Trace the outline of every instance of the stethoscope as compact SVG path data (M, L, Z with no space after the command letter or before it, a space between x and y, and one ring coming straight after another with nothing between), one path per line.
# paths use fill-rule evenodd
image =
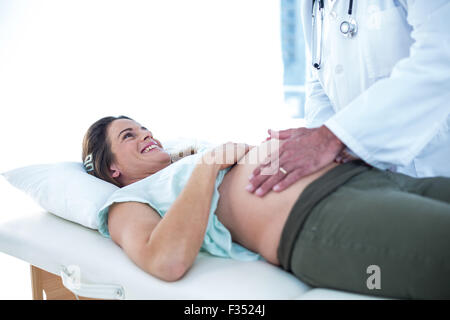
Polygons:
M324 6L324 0L313 0L312 7L312 63L313 67L319 70L321 66L322 60L322 44L323 28ZM354 37L357 32L357 25L356 21L352 16L353 4L353 0L349 0L348 19L343 21L340 25L340 31L345 37L350 38ZM319 41L317 44L316 33L320 33ZM319 25L317 19L317 15L319 15ZM316 1L319 4L316 7Z

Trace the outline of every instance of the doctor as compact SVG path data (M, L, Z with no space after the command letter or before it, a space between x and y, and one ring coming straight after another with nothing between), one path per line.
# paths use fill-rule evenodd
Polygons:
M264 164L255 169L247 190L263 197L271 190L282 191L302 177L313 173L334 161L348 158L348 154L360 158L377 168L399 172L415 177L440 176L450 176L450 0L371 0L363 1L341 0L302 1L302 19L307 48L306 113L306 128L294 128L277 132L269 130L270 137L285 140L278 153L273 153ZM266 167L279 168L277 172L269 175Z

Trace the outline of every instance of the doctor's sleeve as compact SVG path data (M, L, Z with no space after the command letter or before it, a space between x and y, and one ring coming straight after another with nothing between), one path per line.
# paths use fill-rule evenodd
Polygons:
M350 103L348 106L326 121L325 125L350 149L367 162L381 169L386 169L394 165L408 165L441 130L445 130L450 113L450 1L437 1L417 0L408 2L408 22L413 28L411 35L415 41L411 47L409 57L401 60L395 65L389 77L378 81Z
M313 77L311 74L311 65L308 63L310 65L307 69L307 77L305 83L305 116L306 126L309 128L314 128L319 127L324 124L324 122L333 116L335 112L330 101L328 97L325 93L321 84L318 79Z

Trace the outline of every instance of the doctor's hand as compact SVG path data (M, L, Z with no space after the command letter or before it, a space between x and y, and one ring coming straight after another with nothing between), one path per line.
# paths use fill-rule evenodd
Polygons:
M246 190L250 192L254 192L258 196L263 196L272 190L279 192L284 190L301 178L316 172L334 161L338 155L345 147L343 143L325 126L311 129L305 128L297 128L278 131L269 130L270 138L274 138L284 140L279 149L268 156L253 172Z
M342 164L354 160L361 159L358 157L356 157L349 153L347 148L344 148L337 156L335 160L335 162Z

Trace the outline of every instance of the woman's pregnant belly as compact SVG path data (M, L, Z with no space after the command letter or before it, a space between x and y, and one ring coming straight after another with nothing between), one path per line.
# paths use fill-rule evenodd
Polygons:
M255 168L272 152L276 152L283 141L273 139L262 143L260 146L251 149L225 176L218 189L220 196L216 212L218 218L231 233L233 241L259 254L269 262L278 265L277 250L284 225L293 206L304 189L312 182L338 164L333 163L321 170L298 181L282 192L270 192L261 198L245 190L249 182L248 178Z

